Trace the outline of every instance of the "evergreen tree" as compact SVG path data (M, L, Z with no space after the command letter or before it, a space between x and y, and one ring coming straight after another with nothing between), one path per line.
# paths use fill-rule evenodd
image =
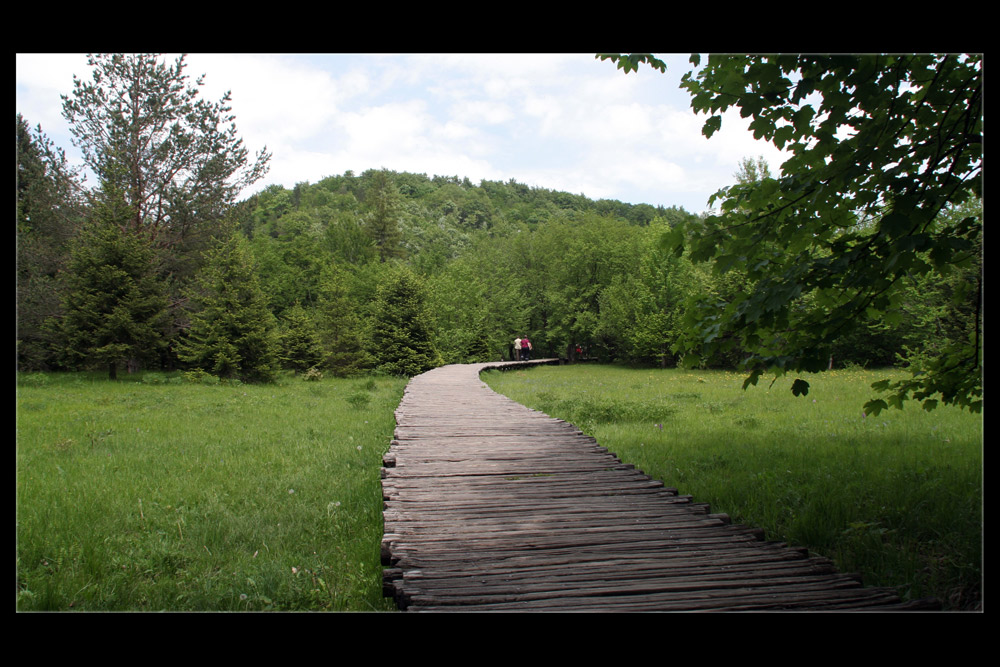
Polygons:
M75 78L72 96L63 96L63 114L86 163L103 182L113 179L131 207L131 218L121 223L163 244L177 244L201 225L218 222L243 189L265 176L270 155L261 150L253 163L248 163L248 151L237 134L227 92L217 104L198 99L204 76L190 86L185 72L184 55L171 65L161 63L156 54L89 54L87 64L93 68L92 82Z
M406 267L394 267L383 280L379 287L376 298L372 338L373 352L378 370L395 375L414 376L440 365L442 361L432 342L432 320L426 304L425 288L421 280Z
M224 379L237 379L247 382L264 382L272 380L277 366L277 340L275 319L268 307L266 298L260 287L248 244L242 235L233 231L206 255L206 264L198 276L190 298L197 308L192 318L186 337L180 344L179 357L193 366Z
M58 275L65 271L69 256L69 243L83 221L84 212L79 193L78 174L69 167L63 152L55 147L42 132L40 127L33 131L19 113L16 119L16 290L17 364L21 370L45 370L55 361L49 351L53 344L49 330L44 326L46 320L58 316L61 311L61 296Z
M116 379L118 364L127 360L130 373L139 363L153 358L166 346L167 304L163 283L157 277L155 253L146 240L123 231L120 225L132 213L121 193L111 183L106 183L102 198L95 212L94 220L85 227L73 245L66 281L67 290L63 305L65 314L57 326L63 340L65 360L69 367L85 366L95 362L107 365L110 379Z
M324 360L324 354L318 333L308 312L297 302L291 307L286 310L282 317L282 327L280 335L280 346L279 357L284 366L299 372L307 371L311 368L320 366Z
M369 210L365 218L365 225L377 249L380 260L384 263L390 258L402 256L400 244L402 235L399 226L399 217L400 197L399 192L385 169L371 173L371 182L365 192L365 202Z
M466 362L471 363L494 361L499 357L499 352L495 352L491 349L490 340L490 333L489 322L486 314L482 314L477 321L470 340L466 350Z
M354 375L373 365L373 360L367 351L363 338L363 329L360 318L353 304L347 282L348 276L336 266L330 265L324 271L319 290L319 297L317 307L317 324L321 341L326 355L325 365L336 375L342 377Z

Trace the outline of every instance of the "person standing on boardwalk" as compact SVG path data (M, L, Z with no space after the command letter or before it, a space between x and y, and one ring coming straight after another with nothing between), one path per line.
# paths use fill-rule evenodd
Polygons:
M526 336L521 339L521 360L527 361L530 360L531 352L532 348L530 340Z
M519 337L513 341L514 347L514 361L520 361L521 357L522 339Z

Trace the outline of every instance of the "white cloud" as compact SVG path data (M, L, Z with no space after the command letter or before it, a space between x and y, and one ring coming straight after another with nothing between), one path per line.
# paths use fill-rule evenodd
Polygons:
M337 124L346 130L350 151L368 155L388 154L394 151L405 152L411 151L422 143L429 123L425 110L426 104L418 99L362 109L358 111L344 114L337 119Z
M40 125L43 132L58 146L66 151L69 162L77 166L82 165L82 159L73 148L68 125L62 115L62 104L61 95L71 95L74 74L89 80L85 56L81 54L17 54L15 71L16 83L16 111L21 114L33 129Z
M331 72L321 71L282 57L254 55L192 54L186 58L188 73L207 72L203 95L215 102L229 89L232 94L232 106L240 131L247 137L261 137L263 143L276 144L286 141L300 141L321 133L337 116L341 102L351 99L365 85L354 77L343 86Z
M476 100L458 102L451 107L450 112L452 116L474 124L499 125L514 120L515 114L507 103Z
M421 173L507 180L629 202L684 206L699 211L711 193L730 182L741 158L763 154L776 172L782 158L774 148L753 140L736 112L725 115L722 129L709 141L701 134L703 119L690 111L688 94L676 89L687 58L670 57L666 76L647 68L627 75L590 54L543 55L527 54L326 55L189 54L187 74L206 74L203 96L214 102L230 89L237 127L247 147L254 152L266 145L273 155L268 182L290 186L339 173L384 167ZM28 55L17 55L17 107L33 125L40 122L55 142L72 153L58 95L71 92L73 73L89 78L84 55Z

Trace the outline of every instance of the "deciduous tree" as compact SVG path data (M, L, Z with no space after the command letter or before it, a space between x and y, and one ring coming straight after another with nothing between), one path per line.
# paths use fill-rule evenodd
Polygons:
M727 303L699 300L691 337L679 347L692 363L726 343L719 334L727 330L738 332L740 346L749 351L747 384L755 384L765 369L778 373L824 370L831 345L865 321L881 319L891 324L899 315L900 287L906 277L941 276L976 262L982 222L974 216L955 218L943 214L982 194L983 73L980 55L710 56L704 64L697 54L690 62L701 69L683 74L681 86L691 94L693 110L709 114L702 132L709 138L721 127L723 111L736 107L756 137L791 152L778 177L723 188L709 203L719 202L719 211L697 229L674 228L666 240L678 254L687 246L694 261L714 261L717 272L744 266L755 288ZM890 395L867 403L870 412L918 398L928 410L941 401L980 411L982 388L981 308L974 316L975 333L902 382L876 384ZM628 73L644 63L665 72L665 63L647 54L607 56ZM796 394L807 393L809 384L800 378L792 386Z

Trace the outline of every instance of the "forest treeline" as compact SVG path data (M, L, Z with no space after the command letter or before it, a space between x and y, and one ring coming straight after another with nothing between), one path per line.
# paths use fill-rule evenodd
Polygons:
M703 218L681 208L631 204L520 184L376 169L327 177L286 188L275 184L220 211L188 211L185 229L159 236L131 231L112 191L102 198L88 197L57 147L17 115L17 364L21 371L105 368L113 378L120 370L165 369L250 381L267 381L280 369L348 375L372 371L410 376L441 364L510 359L513 338L528 335L538 357L574 357L578 345L588 358L669 367L679 363L673 350L696 296L713 295L722 303L750 289L744 267L692 262L687 253L677 255L662 240L677 224L695 228ZM830 348L831 365L900 366L934 353L945 342L966 336L978 313L974 292L963 306L951 298L978 275L979 266L953 272L946 281L913 278L895 316L848 330ZM745 355L737 344L701 362L710 367L735 367ZM735 180L762 178L767 165L745 159ZM978 202L953 215L982 212Z

